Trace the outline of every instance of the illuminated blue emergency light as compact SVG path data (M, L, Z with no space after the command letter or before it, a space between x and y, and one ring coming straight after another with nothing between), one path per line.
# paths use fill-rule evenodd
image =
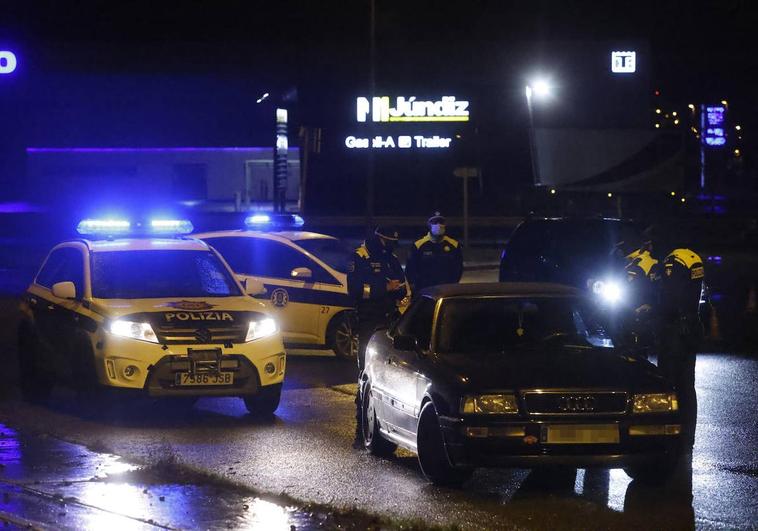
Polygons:
M128 220L108 219L84 219L77 225L77 233L84 235L104 235L102 236L128 234L131 228L131 224Z
M190 234L194 229L192 223L188 220L155 219L154 219L149 223L151 224L150 231L155 234Z
M296 214L279 214L255 213L246 217L245 221L245 225L249 230L253 230L292 229L300 229L304 224L304 219L300 216Z
M129 220L111 219L84 219L77 225L77 232L82 235L103 237L148 236L185 235L190 233L195 229L189 220L161 219L153 219L146 223L137 222L133 224Z

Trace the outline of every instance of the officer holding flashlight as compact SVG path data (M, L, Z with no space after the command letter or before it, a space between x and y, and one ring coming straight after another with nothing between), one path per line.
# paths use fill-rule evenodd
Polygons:
M435 212L427 221L429 232L414 243L410 250L406 266L406 275L411 286L413 293L417 293L425 287L449 283L456 283L460 281L463 271L463 258L459 242L446 234L446 219L439 212Z

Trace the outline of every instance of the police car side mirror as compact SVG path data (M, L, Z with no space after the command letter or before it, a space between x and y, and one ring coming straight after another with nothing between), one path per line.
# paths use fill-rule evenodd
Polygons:
M252 296L261 294L265 294L267 291L264 285L261 281L251 278L247 278L242 281L244 289L246 294Z
M310 268L304 267L300 267L292 270L291 275L292 278L301 279L312 279L313 274Z
M56 283L52 287L52 292L55 297L63 299L76 299L76 288L74 283L70 281L65 281Z
M393 346L396 350L403 351L418 351L418 342L416 336L404 335L396 335L393 339Z

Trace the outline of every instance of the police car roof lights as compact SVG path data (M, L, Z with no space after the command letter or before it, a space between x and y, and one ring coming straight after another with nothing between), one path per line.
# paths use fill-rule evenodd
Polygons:
M84 235L92 235L109 236L127 234L130 232L131 224L128 220L114 219L84 219L77 225L77 233Z
M190 234L194 229L193 225L189 220L173 219L152 219L150 223L150 232L154 234L176 234L183 235Z
M138 222L134 223L127 220L115 219L84 219L77 226L77 233L87 236L108 238L134 236L181 236L189 234L195 229L189 220L173 219L152 219L147 223Z
M250 215L245 218L245 226L250 230L290 229L297 228L301 228L305 223L303 218L296 214L278 214L256 213Z

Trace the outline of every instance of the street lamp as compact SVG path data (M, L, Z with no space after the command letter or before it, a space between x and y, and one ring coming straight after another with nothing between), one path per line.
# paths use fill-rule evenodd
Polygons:
M539 176L537 152L534 127L533 110L533 99L542 100L548 99L551 95L551 85L544 79L537 79L525 86L525 92L529 117L529 130L530 152L534 184L539 185Z

